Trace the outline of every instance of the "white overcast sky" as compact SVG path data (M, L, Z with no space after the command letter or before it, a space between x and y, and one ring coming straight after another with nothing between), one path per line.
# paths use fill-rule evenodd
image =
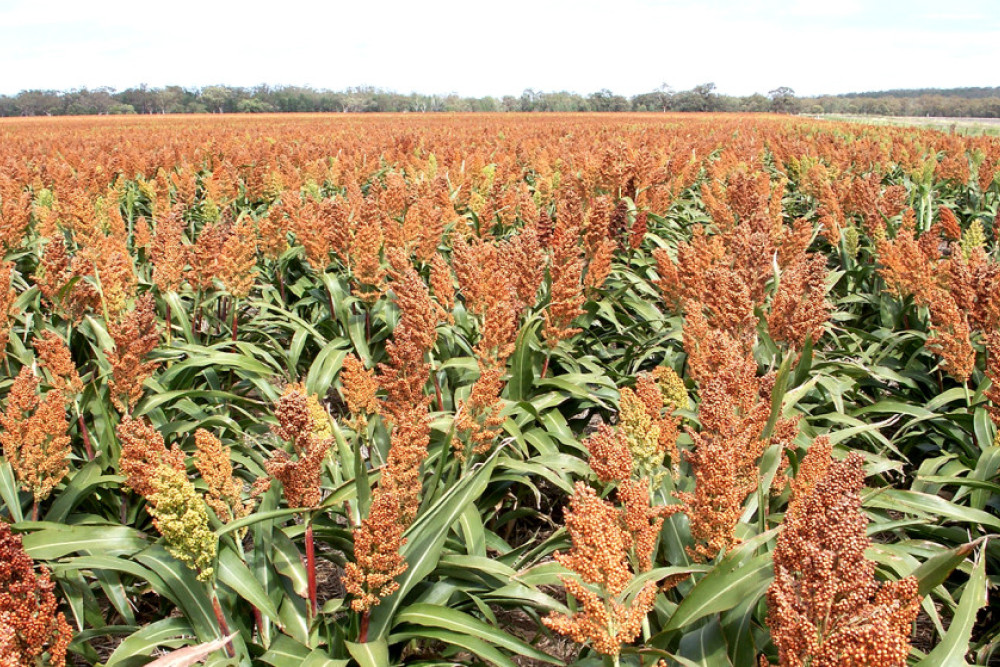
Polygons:
M374 0L370 2L222 0L0 0L0 95L34 88L62 90L108 86L121 90L135 85L201 87L207 85L306 85L330 90L366 84L400 92L451 93L474 96L519 94L525 89L590 93L606 88L625 96L649 91L665 82L678 91L712 81L723 94L744 95L788 85L800 95L916 87L1000 86L1000 0L555 0Z

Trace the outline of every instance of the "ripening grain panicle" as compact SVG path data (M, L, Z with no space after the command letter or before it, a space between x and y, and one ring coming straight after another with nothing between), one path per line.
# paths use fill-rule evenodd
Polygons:
M0 520L0 665L18 667L25 665L47 664L53 667L62 667L66 665L67 648L73 636L72 630L62 613L58 611L58 602L54 593L56 585L47 569L43 568L40 573L36 573L34 564L23 548L20 536L13 534L7 524ZM49 657L43 662L45 654Z
M243 483L233 473L230 447L224 446L218 438L204 429L198 429L195 433L196 452L194 458L196 467L207 487L206 503L212 508L223 523L246 516L252 511L253 505L242 501Z
M618 655L623 644L631 643L639 634L642 621L652 608L658 587L655 581L646 583L633 598L627 599L622 593L635 574L629 563L629 550L635 545L636 549L649 547L648 539L644 537L636 542L629 530L631 522L640 534L655 529L655 525L643 526L649 520L641 506L642 485L634 490L641 498L630 498L634 506L624 515L610 503L597 497L593 490L578 481L566 515L566 525L574 546L568 553L554 553L556 560L574 572L578 577L560 577L567 592L575 598L578 609L576 613L568 615L553 612L542 620L546 627L579 643L589 643L596 651L605 655ZM644 554L640 560L648 563L648 554Z
M55 487L69 471L70 442L67 417L63 398L59 391L53 390L46 393L43 398L38 395L39 381L28 366L24 366L14 381L7 398L6 411L0 414L0 443L4 454L22 488L32 494L36 503L46 499Z
M34 348L39 358L40 364L49 374L52 389L63 394L68 402L83 391L83 384L72 358L71 353L65 342L53 331L44 331L40 339L35 339Z
M321 481L320 477L322 464L330 451L332 439L324 436L321 423L316 420L315 407L319 405L317 399L306 392L304 386L299 384L289 384L276 404L274 412L279 423L273 427L274 433L283 440L291 443L295 457L282 449L275 450L265 465L268 474L281 482L285 499L289 507L313 508L319 505L322 497Z
M148 360L150 354L159 345L159 326L157 322L152 295L147 294L137 299L134 309L130 311L120 320L116 320L110 323L109 332L115 343L114 349L106 351L107 358L112 367L112 377L109 383L111 399L117 409L123 414L129 414L143 394L143 384L159 366L159 362Z
M866 558L864 552L871 544L864 530L868 522L861 511L860 491L864 482L861 456L853 453L845 460L832 462L815 483L800 485L786 515L774 554L775 580L768 591L768 622L782 665L903 667L909 654L911 629L919 608L916 579L912 577L895 582L879 582L875 577L875 563ZM829 457L829 448L816 447L806 456Z
M3 261L0 265L0 358L6 357L6 350L13 319L17 314L18 310L15 305L17 294L12 284L13 264Z

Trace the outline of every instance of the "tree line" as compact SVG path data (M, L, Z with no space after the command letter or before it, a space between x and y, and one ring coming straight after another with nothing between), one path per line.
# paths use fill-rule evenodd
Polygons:
M1000 88L983 88L902 90L814 97L797 97L790 87L777 87L766 95L730 96L717 93L715 83L706 83L679 92L665 84L650 92L627 97L606 89L588 94L526 90L519 96L471 97L456 95L403 94L374 87L355 87L336 92L305 87L263 85L249 88L217 85L200 88L138 86L121 91L106 87L65 91L27 90L10 96L0 95L0 116L36 116L187 113L345 112L710 112L832 113L911 116L1000 117Z

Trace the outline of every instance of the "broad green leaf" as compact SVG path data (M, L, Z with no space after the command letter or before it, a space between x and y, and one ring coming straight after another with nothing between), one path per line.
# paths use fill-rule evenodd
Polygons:
M312 650L286 635L282 634L277 636L268 649L259 659L264 662L275 667L285 667L291 665L300 665L310 654Z
M46 527L23 536L22 542L25 549L32 558L38 560L54 560L78 552L106 555L128 555L133 554L149 546L148 538L143 533L127 526L101 525L74 525L44 524Z
M498 667L517 667L516 663L486 641L464 634L436 628L422 628L418 631L397 633L390 636L389 641L394 643L410 639L431 639L463 648L478 656L484 660Z
M664 628L664 632L675 630L685 627L707 615L734 608L743 601L748 594L758 588L761 582L771 577L772 562L769 554L762 554L744 562L747 556L751 554L762 536L754 540L746 542L724 556L695 586L684 598ZM771 536L774 531L770 531L766 536Z
M678 656L688 659L686 665L696 665L700 667L733 667L726 650L726 643L719 620L713 618L710 622L691 632L686 633L680 640Z
M20 499L19 490L10 464L4 457L0 457L0 498L3 502L5 507L10 513L15 522L20 522L24 520Z
M924 597L932 590L946 581L948 577L954 569L964 562L981 541L976 541L940 552L928 559L912 572L912 576L916 577L919 583L919 594Z
M310 366L305 382L307 393L325 396L332 383L334 378L340 370L347 353L344 340L335 339L328 343L317 355Z
M194 642L193 631L185 619L181 618L168 618L150 623L123 640L117 647L105 663L106 667L112 667L134 656L149 655L156 649L169 643L175 646Z
M943 498L933 495L898 489L888 489L875 495L866 502L867 506L893 510L899 512L911 512L921 515L935 516L965 523L987 527L995 531L1000 531L1000 519L987 512L954 504Z
M114 475L101 475L101 466L94 462L90 462L71 476L65 489L59 492L45 516L45 521L56 522L64 522L76 506L89 492L103 484L120 483L125 478Z
M483 639L496 646L502 647L532 659L558 665L559 661L505 632L471 616L455 609L425 604L414 604L405 608L396 615L396 623L411 623L423 626L438 628Z
M441 555L441 550L450 529L469 503L483 494L497 460L499 448L490 458L471 473L462 478L436 503L417 519L404 535L408 540L401 551L407 562L407 570L396 579L401 586L392 596L383 600L371 613L369 632L371 637L380 638L385 636L391 626L393 617L408 592L434 570Z
M919 663L917 667L932 667L958 665L967 665L965 658L968 651L972 632L979 610L987 604L986 554L981 551L947 631L939 644Z
M264 589L241 559L229 548L222 546L220 550L217 568L217 574L219 581L229 587L271 620L280 625L278 618L278 610Z
M166 587L165 593L179 608L185 619L191 626L200 641L210 641L221 637L214 613L206 584L196 580L194 572L168 554L160 545L154 545L135 556L136 560L156 573L163 581Z
M532 320L525 324L520 331L516 341L510 364L510 377L507 387L509 400L516 402L529 399L535 374L533 361L534 355L533 346L537 344L536 331L539 324L538 320Z
M345 642L348 650L361 667L386 667L389 663L389 659L388 644L385 639L378 639L363 643Z

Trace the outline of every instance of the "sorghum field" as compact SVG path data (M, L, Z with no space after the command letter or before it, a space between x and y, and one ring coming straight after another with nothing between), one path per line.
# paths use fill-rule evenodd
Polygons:
M984 665L999 655L1000 609L987 601L1000 561L1000 455L995 422L1000 420L1000 139L769 116L654 115L298 116L40 119L0 121L0 351L0 665L263 665L386 667L396 665L842 666Z

